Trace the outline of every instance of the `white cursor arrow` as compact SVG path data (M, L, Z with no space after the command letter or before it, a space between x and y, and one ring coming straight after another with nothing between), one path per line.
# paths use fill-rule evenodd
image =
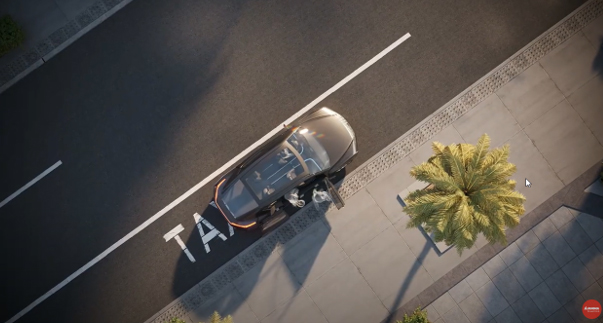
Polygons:
M531 185L532 185L530 181L526 178L525 181L525 186L527 187L531 187Z

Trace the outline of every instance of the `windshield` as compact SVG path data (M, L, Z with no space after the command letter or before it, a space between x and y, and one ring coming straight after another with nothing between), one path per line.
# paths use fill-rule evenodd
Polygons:
M262 201L277 195L299 177L304 174L304 167L302 163L290 149L289 145L283 145L272 151L246 172L242 179L255 195L258 200Z
M241 216L248 212L249 212L259 206L241 180L238 180L231 185L224 193L222 199L225 205L231 214L236 218Z
M306 129L298 129L291 135L287 141L290 144L298 151L304 161L307 165L310 174L316 174L330 167L330 160L326 151L317 139L317 136L319 139L321 135L315 132L311 132Z

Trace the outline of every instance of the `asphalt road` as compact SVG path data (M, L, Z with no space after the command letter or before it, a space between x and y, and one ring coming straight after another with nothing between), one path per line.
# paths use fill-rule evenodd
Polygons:
M0 210L0 256L2 260L0 320L6 321L122 237L407 32L413 37L320 104L344 114L358 135L360 154L349 169L354 169L580 5L583 0L460 0L452 2L431 1L320 1L150 0L133 2L0 96L0 200L9 195L60 159L64 164ZM207 208L212 187L205 187L34 309L18 322L142 322L257 239L259 235L239 232L224 242L214 242L208 255L194 226L193 213L200 212L223 232L229 232L219 214ZM191 264L174 241L164 242L163 235L180 223L186 228L181 236L198 261Z

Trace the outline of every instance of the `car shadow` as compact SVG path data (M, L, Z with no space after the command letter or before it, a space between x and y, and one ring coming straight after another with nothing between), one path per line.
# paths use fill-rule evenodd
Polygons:
M301 209L288 204L284 209L291 217L270 232L263 234L259 231L234 230L234 234L229 237L229 228L219 211L213 206L207 206L200 215L228 238L224 241L217 239L210 241L211 253L206 255L197 263L192 263L182 251L174 272L173 295L183 295L193 283L191 277L209 277L190 292L192 304L187 305L190 312L186 320L193 318L193 322L206 321L215 310L224 315L232 315L243 322L252 322L254 315L269 315L263 312L263 299L281 304L273 315L279 315L278 321L282 321L280 316L286 315L293 303L287 300L296 295L307 282L309 277L314 280L312 269L331 232L331 227L325 219L325 215L331 203L325 202L316 207L312 200L312 191L316 186L312 185L304 190L300 190L300 195L307 205ZM201 256L204 252L200 234L194 231L186 243L192 254ZM332 178L338 188L346 174L345 169ZM318 185L318 190L325 190L324 185ZM284 301L275 300L276 297L283 297ZM252 314L251 308L261 313ZM235 262L229 260L238 256Z
M597 54L593 62L592 67L593 71L597 73L599 77L603 78L603 38L601 38Z

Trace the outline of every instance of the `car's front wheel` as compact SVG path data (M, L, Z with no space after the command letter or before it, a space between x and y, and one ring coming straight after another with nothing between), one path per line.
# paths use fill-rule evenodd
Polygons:
M262 220L260 224L262 232L264 235L274 230L283 223L289 218L289 215L284 211L286 210L282 209L278 211Z

